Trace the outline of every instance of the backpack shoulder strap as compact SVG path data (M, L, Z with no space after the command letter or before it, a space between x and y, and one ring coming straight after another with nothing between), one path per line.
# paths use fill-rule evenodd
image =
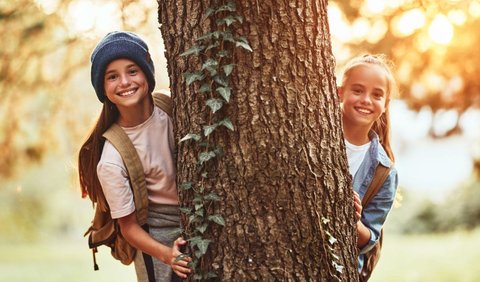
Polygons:
M153 92L152 97L153 95L153 100L155 105L164 111L170 117L172 117L173 111L172 105L172 101L171 97L165 94L158 92Z
M136 211L136 215L139 225L145 224L148 216L148 196L145 184L146 182L143 167L137 152L131 141L122 128L116 124L113 124L103 135L118 151L120 154L128 172L133 192Z
M362 206L366 206L373 198L377 193L382 186L389 174L390 170L391 169L380 164L378 164L375 170L375 172L372 181L369 186L362 200Z

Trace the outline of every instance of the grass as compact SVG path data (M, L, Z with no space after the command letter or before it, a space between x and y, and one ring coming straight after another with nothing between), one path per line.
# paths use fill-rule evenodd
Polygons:
M452 281L459 282L480 281L480 228L472 232L457 232L441 235L437 234L404 236L386 234L382 251L382 256L370 282L397 281L405 282L426 281Z
M461 282L480 281L480 229L473 232L459 232L439 235L435 234L408 236L403 236L386 233L381 259L370 282L396 281L408 282L421 281L456 281ZM86 241L82 238L77 240L37 244L30 243L10 244L0 242L0 281L18 282L35 281L67 281L71 282L90 281L115 281L119 282L136 281L133 265L125 266L111 258L108 248L102 247L97 255L97 261L100 267L100 271L93 271L93 263L91 253L86 245Z

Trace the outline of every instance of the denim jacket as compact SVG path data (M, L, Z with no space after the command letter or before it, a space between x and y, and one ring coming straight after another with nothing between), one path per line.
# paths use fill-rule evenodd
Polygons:
M377 165L382 165L386 167L391 167L389 175L378 192L367 206L363 207L361 218L362 223L370 230L370 241L359 251L359 271L362 269L364 261L364 254L370 250L378 242L380 233L387 216L392 207L394 200L398 183L398 179L397 172L393 166L392 162L387 155L384 149L379 142L379 137L375 132L371 131L369 135L371 142L370 147L353 179L353 188L359 195L362 200L373 178Z

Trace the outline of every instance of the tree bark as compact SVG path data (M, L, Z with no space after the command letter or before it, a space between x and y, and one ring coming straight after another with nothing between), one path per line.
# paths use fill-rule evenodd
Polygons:
M357 257L353 202L348 173L334 73L334 63L327 19L327 1L307 1L245 0L236 2L237 14L243 17L243 23L234 25L235 32L248 39L253 53L236 47L233 58L236 67L230 77L233 93L229 104L223 108L235 126L234 132L226 130L214 134L211 140L223 148L225 155L216 162L207 180L207 188L223 197L211 210L225 217L226 226L208 229L207 234L213 241L204 260L205 266L215 270L220 281L357 281ZM182 73L200 68L200 61L195 57L178 56L196 43L194 39L216 29L215 22L205 17L204 12L214 4L204 0L159 0L159 20L164 41L172 96L174 100L174 119L177 141L188 133L200 131L207 118L203 98L197 94L198 85L187 86ZM187 142L178 143L177 164L177 182L202 181L198 174L195 157L200 152ZM180 192L182 204L189 205L191 198L186 192Z

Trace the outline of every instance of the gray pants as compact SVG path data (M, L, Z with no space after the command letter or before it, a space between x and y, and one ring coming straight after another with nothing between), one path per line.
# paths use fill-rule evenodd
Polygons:
M179 207L175 205L165 205L149 203L149 213L147 222L149 234L155 239L165 245L172 246L178 235L176 234L172 234L172 231L180 227L180 214ZM174 274L170 266L149 255L138 250L134 262L138 282L161 282L180 281L177 275Z

